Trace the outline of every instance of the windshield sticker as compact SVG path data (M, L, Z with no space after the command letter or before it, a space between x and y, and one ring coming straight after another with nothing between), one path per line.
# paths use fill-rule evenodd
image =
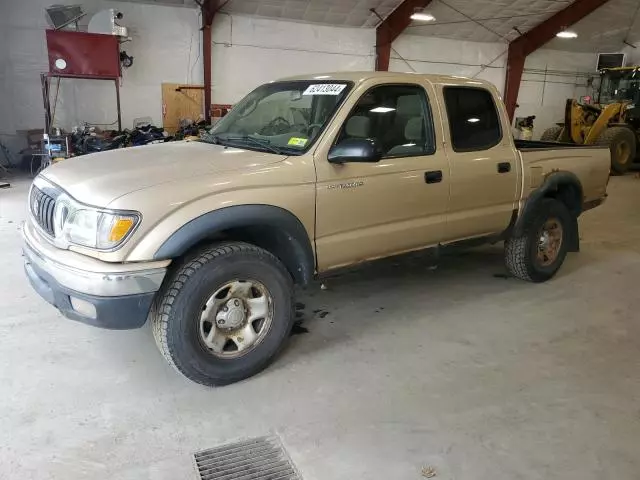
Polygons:
M308 141L308 139L295 137L291 137L288 142L288 145L293 146L300 147L304 147Z
M308 87L303 93L303 95L330 95L337 96L343 91L347 84L313 84Z

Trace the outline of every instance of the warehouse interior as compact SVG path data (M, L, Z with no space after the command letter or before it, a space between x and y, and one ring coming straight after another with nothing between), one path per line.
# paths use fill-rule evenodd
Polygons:
M255 479L351 480L356 479L636 479L639 471L640 319L636 283L640 275L640 188L639 147L610 146L588 132L596 128L622 129L640 139L632 114L640 95L640 15L640 0L64 0L64 7L46 0L6 1L0 20L0 296L3 307L0 332L0 479L244 480ZM176 362L162 359L149 321L141 328L120 331L97 328L64 318L26 277L23 228L33 215L33 190L39 178L75 180L77 191L102 199L100 174L118 184L110 206L84 201L93 208L131 210L118 198L142 198L143 187L177 154L185 166L170 166L149 204L160 198L176 206L188 203L187 188L178 193L170 185L180 169L190 169L183 145L201 144L250 92L284 78L346 83L382 70L445 82L474 82L494 92L506 146L522 160L527 150L511 140L537 141L528 157L557 143L576 153L574 176L584 183L586 205L588 184L606 191L579 215L579 247L571 251L556 276L544 283L523 282L504 264L505 236L469 250L402 249L403 255L369 255L376 261L334 261L337 268L295 287L293 327L286 345L268 368L250 378L213 388L192 382ZM74 34L108 36L119 53L115 74L95 72L108 62L97 51L82 49ZM608 71L628 72L622 106L600 125ZM242 448L245 456L227 470L202 467L202 459L226 458ZM351 178L324 190L356 191L368 179ZM471 177L466 185L481 202L492 195L492 185L478 186ZM108 162L96 170L82 167L53 177L63 166L99 161ZM314 227L320 227L323 192L314 190ZM324 245L318 236L311 252L319 273ZM528 188L525 166L508 172L518 176L518 193ZM159 152L157 165L146 169L142 151ZM606 156L606 180L598 181L595 162ZM53 52L56 42L70 52L63 64ZM254 460L264 448L278 448L271 460ZM98 260L112 262L118 252L104 248ZM323 171L318 166L304 184L319 182ZM143 227L160 206L140 215ZM445 126L452 113L433 116ZM160 243L161 230L143 240ZM62 262L70 252L62 251L50 263ZM626 154L622 170L612 156ZM122 237L137 240L135 226ZM348 216L351 207L330 204ZM371 210L385 200L371 197ZM508 232L524 210L515 211ZM195 189L215 184L203 178ZM330 247L349 244L346 235ZM283 179L281 196L292 191ZM135 263L146 259L133 257L120 263ZM620 85L608 93L622 96Z

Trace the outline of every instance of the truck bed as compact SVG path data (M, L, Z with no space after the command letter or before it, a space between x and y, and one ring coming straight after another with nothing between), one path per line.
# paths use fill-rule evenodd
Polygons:
M580 179L583 192L583 202L593 201L602 198L605 194L610 165L610 152L607 146L585 146L565 143L515 140L515 145L523 163L523 185L525 189L522 196L525 198L542 183L547 175L556 172L570 172Z

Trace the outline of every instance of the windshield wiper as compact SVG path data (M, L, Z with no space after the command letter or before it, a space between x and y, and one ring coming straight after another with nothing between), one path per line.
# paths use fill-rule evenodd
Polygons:
M249 141L254 143L254 144L270 151L273 153L280 155L284 155L286 154L284 150L274 146L267 140L258 139L249 135L233 136L226 136L222 137L219 135L208 135L205 137L203 137L204 140L215 144L220 144L225 141L236 142L245 142Z

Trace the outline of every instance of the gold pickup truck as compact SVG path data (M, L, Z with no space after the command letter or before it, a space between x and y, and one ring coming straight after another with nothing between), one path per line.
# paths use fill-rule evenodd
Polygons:
M611 154L608 149L542 142L514 141L500 96L490 83L460 77L368 72L351 72L289 78L262 85L245 97L200 141L170 143L106 152L64 161L46 169L35 179L29 194L29 217L24 226L25 271L35 290L68 318L104 328L127 329L142 327L149 319L160 351L181 374L204 385L222 385L249 377L268 365L288 338L294 318L293 284L305 285L326 271L396 254L455 243L504 240L507 269L513 276L536 283L552 278L568 253L579 249L578 216L605 200Z

